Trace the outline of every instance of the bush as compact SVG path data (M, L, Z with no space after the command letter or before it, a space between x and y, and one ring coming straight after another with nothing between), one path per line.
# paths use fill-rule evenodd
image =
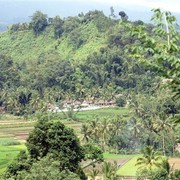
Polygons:
M116 105L120 107L124 107L126 103L125 97L123 96L121 96L117 98L116 101Z

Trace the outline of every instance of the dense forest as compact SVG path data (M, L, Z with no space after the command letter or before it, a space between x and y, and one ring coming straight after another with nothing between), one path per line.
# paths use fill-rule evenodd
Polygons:
M68 175L69 179L86 179L83 171L80 167L79 162L86 157L90 159L101 161L103 151L111 151L119 153L139 153L142 148L146 146L151 147L162 152L164 156L173 156L177 153L175 147L180 141L179 127L180 101L179 97L180 93L180 47L179 34L176 30L175 17L166 11L166 22L162 22L163 14L159 9L154 10L153 23L147 24L140 20L132 22L128 20L128 15L123 11L119 11L119 17L115 17L112 8L110 17L105 16L101 10L90 11L85 14L81 13L77 16L64 18L58 16L51 18L39 11L33 14L29 23L12 24L6 32L0 34L0 111L24 117L39 113L43 113L34 130L27 140L27 147L29 155L22 151L15 164L9 167L7 178L12 176L20 179L33 177L37 166L43 167L48 162L53 162L50 167L54 170L53 178L59 173L59 161L62 179ZM66 102L95 103L102 101L106 104L114 102L117 106L129 108L130 116L126 117L114 117L114 119L104 119L101 123L98 118L83 124L81 131L84 146L82 147L73 132L60 123L50 121L50 115L45 116L49 104L61 108ZM57 145L64 140L56 138L58 134L66 137L66 143L63 148ZM69 113L68 120L78 120ZM69 141L73 143L76 150L72 149ZM69 111L73 112L73 105Z

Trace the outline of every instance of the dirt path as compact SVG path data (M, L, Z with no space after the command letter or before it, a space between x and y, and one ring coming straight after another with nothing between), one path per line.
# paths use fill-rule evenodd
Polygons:
M180 170L180 158L171 158L167 161L170 163L171 167L173 167L173 169L175 169Z

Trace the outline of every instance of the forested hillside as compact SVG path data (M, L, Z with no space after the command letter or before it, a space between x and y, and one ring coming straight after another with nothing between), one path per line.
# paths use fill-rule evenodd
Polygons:
M149 66L145 66L137 57L139 52L139 57L141 57L141 52L144 46L144 55L140 59L145 58L147 62L151 63L157 55L157 61L160 61L162 55L152 47L159 46L154 41L162 38L153 31L154 26L150 24L145 24L139 20L134 22L128 21L128 17L124 11L119 12L119 18L107 17L101 11L95 10L84 14L82 13L77 16L62 19L58 16L51 18L39 11L36 12L32 15L30 23L14 24L5 32L0 35L0 67L1 79L0 83L1 93L1 105L8 111L23 114L28 110L30 114L38 109L43 109L47 103L53 103L65 100L82 101L88 98L93 99L105 100L109 101L114 100L117 94L124 94L124 97L129 97L130 92L139 93L148 93L152 94L160 84L161 79L157 74L157 67ZM179 82L178 78L173 76L174 71L178 76L178 60L173 71L169 72L171 64L166 63L159 71L164 71L170 74L170 78L174 78L173 82L175 82L176 88ZM173 43L172 50L175 53L170 56L172 60L177 56L179 52ZM144 34L136 36L138 31L144 31ZM165 41L162 39L162 47ZM41 105L33 105L35 102Z

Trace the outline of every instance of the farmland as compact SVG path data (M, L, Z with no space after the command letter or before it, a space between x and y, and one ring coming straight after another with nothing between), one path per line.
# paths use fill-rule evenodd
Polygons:
M36 122L36 117L30 117L26 120L22 117L13 116L3 114L5 115L1 115L0 122L0 174L2 175L6 168L12 161L20 151L26 148L24 144L29 134L33 129ZM80 139L82 135L80 134L83 123L91 122L91 120L98 119L102 122L107 118L111 119L119 115L123 119L129 119L129 110L125 108L104 108L102 109L95 110L89 111L81 111L75 114L75 120L65 119L65 116L61 113L53 114L49 114L49 116L54 116L55 120L56 119L60 118L63 123L67 126L74 129L75 132ZM115 154L108 152L104 152L104 157L105 161L113 163L115 160L119 168L116 174L121 177L136 176L136 172L138 167L136 166L137 158L141 156L140 154ZM170 165L175 169L179 169L180 159L178 158L169 158ZM100 170L101 165L97 165L96 168Z

